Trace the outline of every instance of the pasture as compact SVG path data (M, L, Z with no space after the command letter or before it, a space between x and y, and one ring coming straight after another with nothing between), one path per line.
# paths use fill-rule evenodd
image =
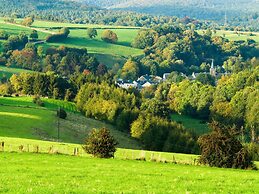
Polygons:
M0 192L9 193L256 193L259 189L259 173L256 171L213 168L202 166L183 165L168 163L166 164L162 163L115 159L101 159L86 157L75 157L63 155L34 154L30 153L6 153L0 153L1 160L0 175Z

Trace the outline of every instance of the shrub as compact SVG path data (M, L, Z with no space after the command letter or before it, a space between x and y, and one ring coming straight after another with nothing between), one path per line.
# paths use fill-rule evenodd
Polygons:
M57 110L57 116L62 119L66 119L67 118L67 114L65 110L60 108L60 109Z
M34 96L33 99L33 103L37 104L39 106L43 107L44 106L44 102L41 100L40 96Z
M115 154L117 142L110 133L110 131L106 128L99 129L101 130L94 129L91 131L86 139L85 144L83 147L84 150L89 154L91 154L96 157L103 158L109 158L114 157L114 152Z
M201 156L199 160L202 164L206 164L210 166L229 168L240 168L242 169L253 168L252 157L236 137L236 136L228 132L230 129L225 128L217 123L213 123L211 126L213 130L210 134L203 135L198 139L198 143L201 149Z
M66 39L70 33L70 32L69 28L63 28L59 31L60 32L56 34L52 34L48 36L47 35L46 42L57 42L62 41Z

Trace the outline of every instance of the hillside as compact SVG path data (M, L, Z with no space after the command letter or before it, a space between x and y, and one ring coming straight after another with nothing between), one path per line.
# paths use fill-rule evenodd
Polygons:
M84 117L78 113L74 113L75 109L74 104L67 102L48 99L43 99L45 106L41 108L32 102L32 98L28 97L12 98L6 98L0 97L0 136L5 137L25 138L42 140L57 141L58 127L58 122L59 124L60 136L59 141L71 143L83 143L85 138L90 130L94 128L99 128L106 127L110 129L112 133L119 143L119 147L126 148L139 148L138 143L132 139L128 137L128 135L119 131L115 130L113 126L108 124ZM55 110L59 107L64 107L68 112L67 120L57 119Z
M58 43L48 43L41 45L47 48L53 46L57 47L63 45L69 47L86 48L90 54L95 56L101 63L105 64L110 67L116 63L123 64L125 61L125 57L132 56L142 55L143 51L139 49L133 48L131 47L131 43L136 36L139 29L135 28L119 26L96 25L82 24L75 24L56 22L49 22L38 20L35 21L31 28L15 24L5 23L1 17L0 20L0 31L3 30L7 33L17 35L21 33L25 33L28 35L31 33L33 29L37 30L39 35L39 39L44 39L47 35L52 33L56 33L57 30L51 28L57 28L68 27L72 28L68 39L62 42ZM118 36L119 40L116 44L110 44L105 42L101 40L101 36L104 29L110 29L115 32ZM98 35L95 39L91 39L87 37L86 29L90 27L97 28ZM0 52L1 50L1 43L0 41ZM15 21L20 22L20 19Z
M108 0L104 1L98 0L99 1L87 0L81 0L89 5L99 6L110 9L117 9L134 11L157 15L163 15L183 17L187 16L192 17L199 19L214 20L219 22L224 23L225 19L225 12L227 16L227 19L235 24L238 22L235 17L237 17L247 24L251 22L255 23L258 22L258 17L259 5L259 0L236 0L238 1L230 0L215 0L217 1L209 0L210 1L202 0L187 0L183 1L179 0L161 0L157 1L147 0Z

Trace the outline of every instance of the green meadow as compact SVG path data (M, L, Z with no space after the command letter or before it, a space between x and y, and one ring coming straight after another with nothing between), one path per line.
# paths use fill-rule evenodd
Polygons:
M242 41L240 40L246 41L247 39L251 39L257 42L258 44L259 42L259 33L255 32L252 32L253 36L250 36L251 32L239 32L239 34L235 33L234 31L218 30L217 30L215 35L213 32L213 36L219 36L224 37L232 41ZM203 30L199 30L198 32L199 34L203 34L204 32Z
M95 120L87 118L77 112L75 104L68 102L58 100L43 98L44 107L40 107L33 103L31 97L8 97L0 97L0 136L5 137L13 137L33 139L54 141L58 141L58 128L60 134L59 141L70 143L83 143L85 138L91 129L96 128L98 129L104 127L108 128L119 143L119 146L123 148L129 148L136 149L141 148L134 139L130 138L128 134L115 130L114 126ZM68 116L66 120L56 118L56 110L61 107L67 110Z
M0 30L3 30L9 34L17 35L21 33L24 33L29 35L32 31L32 29L26 27L14 25L12 24L7 24L0 20ZM44 39L48 35L47 33L39 32L38 31L39 39Z
M48 34L59 31L49 28L53 28L70 27L71 32L68 39L58 43L47 43L40 45L46 48L53 46L56 47L63 45L69 47L86 48L91 55L95 55L100 62L105 64L110 67L115 63L123 64L125 61L125 57L143 55L143 51L140 49L132 48L131 43L136 36L139 30L138 28L118 26L89 25L78 24L60 23L40 21L38 20L34 22L31 28L25 27L18 25L4 23L2 18L0 21L0 30L4 30L8 33L16 35L23 32L29 35L33 29L37 29L39 34L39 39L44 39ZM107 43L101 40L101 35L104 29L112 29L118 36L118 43L114 44ZM98 34L97 38L91 39L87 37L87 28L91 27L97 28ZM1 45L0 48L1 51Z
M4 76L8 78L9 78L14 74L19 74L23 72L25 72L29 73L33 71L23 69L15 68L9 68L4 66L0 66L0 78L4 77Z
M211 168L202 166L182 165L178 164L149 162L129 160L115 159L101 159L86 157L75 157L63 155L34 154L30 153L0 153L1 162L0 173L0 192L7 193L256 193L259 189L259 175L258 171Z

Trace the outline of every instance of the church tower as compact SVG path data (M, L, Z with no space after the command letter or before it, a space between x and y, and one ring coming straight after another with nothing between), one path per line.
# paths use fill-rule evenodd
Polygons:
M214 67L214 59L212 59L212 61L210 71L210 75L215 77L216 75L216 69Z

